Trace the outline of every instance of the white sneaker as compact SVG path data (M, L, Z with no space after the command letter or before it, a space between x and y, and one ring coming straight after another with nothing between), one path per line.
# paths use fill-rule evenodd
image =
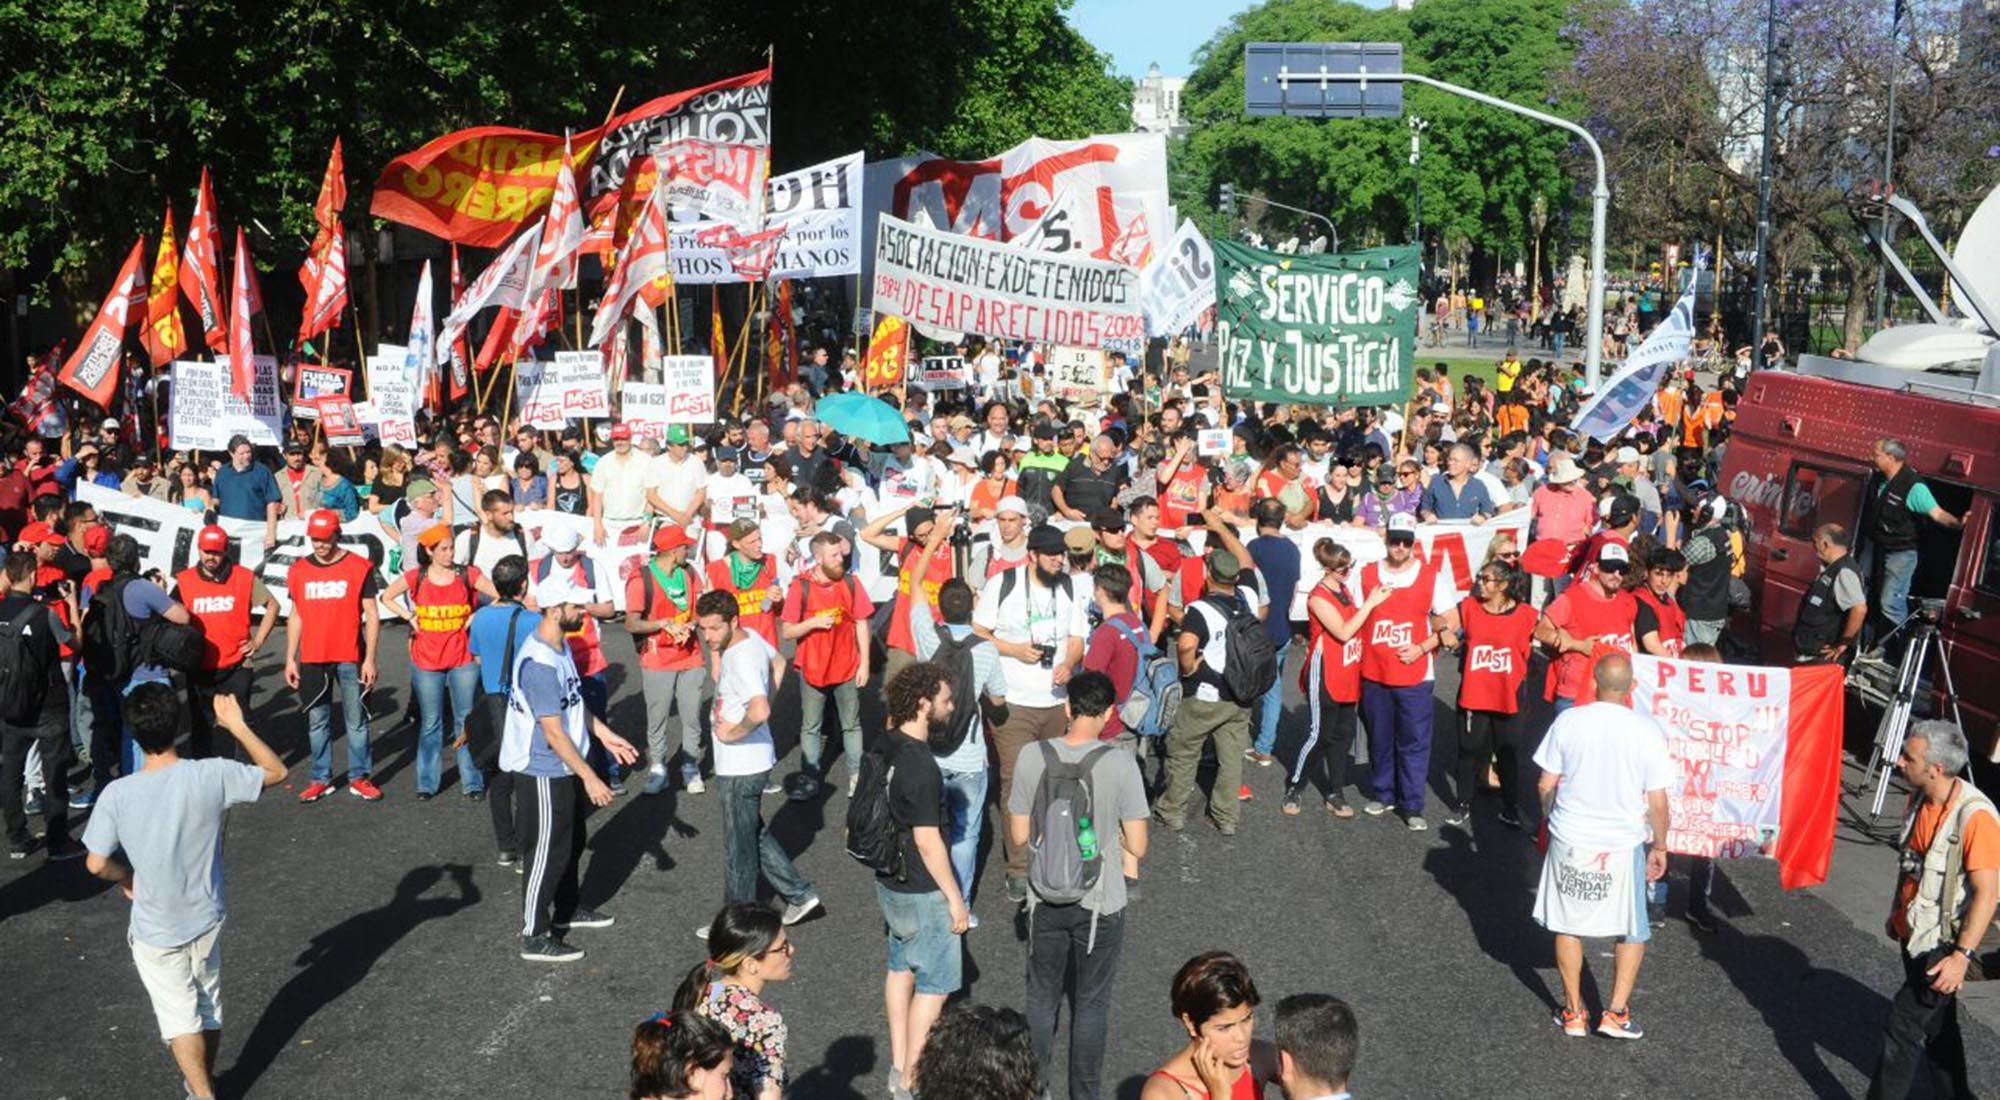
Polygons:
M705 924L698 926L695 930L695 934L698 939L705 942L709 939L711 926L710 924Z
M703 781L698 775L689 779L686 783L684 787L685 792L689 794L700 794L705 793L705 785Z
M781 923L786 926L794 925L822 907L821 899L815 894L810 894L799 903L787 903L781 917Z
M858 773L850 772L847 777L846 794L850 799L854 795L858 782Z

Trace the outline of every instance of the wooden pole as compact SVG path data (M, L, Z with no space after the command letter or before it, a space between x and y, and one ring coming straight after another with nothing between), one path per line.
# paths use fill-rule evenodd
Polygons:
M740 414L745 380L748 367L748 337L756 308L756 284L751 284L746 295L746 316L739 332L739 338L730 365L730 372L736 377L736 388L732 403L732 415Z

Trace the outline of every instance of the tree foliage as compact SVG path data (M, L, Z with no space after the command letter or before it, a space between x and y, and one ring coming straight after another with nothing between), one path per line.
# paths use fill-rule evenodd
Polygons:
M897 4L853 4L836 0L616 3L606 0L558 0L500 4L484 0L264 0L0 0L0 212L0 272L41 300L64 296L89 307L135 235L156 233L163 201L172 200L183 227L202 166L212 167L225 233L245 225L260 268L288 272L299 263L310 235L310 209L333 139L343 138L350 195L344 218L349 228L363 227L373 184L387 160L449 130L502 123L554 132L597 126L622 86L625 105L756 67L773 51L774 164L779 172L864 147L873 157L927 148L946 155L985 156L1032 134L1064 139L1128 126L1130 89L1064 18L1069 0L913 0ZM276 299L291 280L266 279Z

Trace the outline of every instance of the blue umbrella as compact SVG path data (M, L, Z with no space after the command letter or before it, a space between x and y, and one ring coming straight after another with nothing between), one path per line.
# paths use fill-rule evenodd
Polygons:
M881 445L909 442L910 438L908 426L899 410L878 398L854 392L845 392L828 396L815 404L815 418L846 436Z

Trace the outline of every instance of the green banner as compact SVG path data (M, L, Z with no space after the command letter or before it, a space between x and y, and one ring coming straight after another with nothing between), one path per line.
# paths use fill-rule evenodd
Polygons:
M1220 239L1212 242L1217 271L1217 338L1225 395L1262 401L1351 405L1402 404L1413 393L1413 357L1421 303L1418 291L1418 260L1415 246L1392 247L1335 255L1286 255Z

